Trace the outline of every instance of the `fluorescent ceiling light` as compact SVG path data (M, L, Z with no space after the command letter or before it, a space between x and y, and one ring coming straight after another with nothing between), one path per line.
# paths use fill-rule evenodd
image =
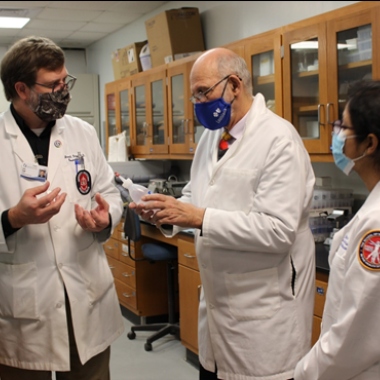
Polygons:
M20 17L1 17L0 15L0 28L19 29L23 28L30 20L30 18Z
M302 41L297 43L291 44L291 49L300 50L312 49L317 50L318 48L318 41ZM340 50L347 48L349 49L352 46L348 44L338 43L337 45L337 49Z

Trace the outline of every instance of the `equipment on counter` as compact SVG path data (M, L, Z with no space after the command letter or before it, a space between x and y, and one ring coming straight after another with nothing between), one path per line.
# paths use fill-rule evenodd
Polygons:
M179 181L175 175L170 175L167 180L162 178L150 179L148 187L153 193L159 193L172 196L176 198L181 197L183 188L187 183L187 181Z

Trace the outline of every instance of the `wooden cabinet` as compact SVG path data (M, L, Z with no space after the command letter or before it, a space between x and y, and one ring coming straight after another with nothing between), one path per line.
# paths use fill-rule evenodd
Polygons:
M312 344L313 346L318 339L320 334L323 311L325 303L327 289L328 283L328 275L325 273L317 270L316 276L315 287L315 294L314 313L313 317L312 338Z
M108 154L109 147L108 145L109 137L117 135L124 131L126 132L127 144L129 143L130 133L130 126L132 122L130 110L131 108L131 89L130 91L131 84L129 79L120 79L118 81L107 83L105 87L106 120L105 136L106 138L106 153Z
M380 63L377 51L380 47L380 38L378 29L379 9L378 2L361 2L366 3L342 11L327 13L325 18L317 17L284 28L283 38L284 52L283 67L284 117L293 123L300 134L309 153L322 161L332 161L330 146L331 142L332 122L341 117L346 101L348 86L355 81L362 79L379 78L379 68Z
M137 74L131 77L132 104L133 124L131 136L131 152L136 158L160 155L167 155L169 151L167 138L168 134L168 114L167 97L166 74L166 65L143 72Z
M268 108L291 122L299 132L313 161L334 162L330 149L331 143L332 122L341 117L346 103L348 84L361 79L380 79L380 2L363 1L329 12L232 43L225 46L245 58L252 75L253 94L260 92L265 96ZM133 110L130 121L132 127L130 131L132 152L136 158L163 159L191 159L195 151L197 143L204 129L196 119L190 99L189 76L192 65L199 54L191 56L106 85L106 137L122 130L120 116L121 109L117 85L121 81L131 84Z
M190 101L191 93L189 79L191 69L195 60L200 54L196 54L185 59L168 64L167 68L168 90L168 106L169 136L168 134L170 156L174 158L191 158L195 151L196 146L205 128L200 124L195 115L193 105Z
M184 346L191 351L198 354L198 311L201 288L201 282L193 238L187 237L181 237L177 239L178 249L179 278L180 306L180 315L181 341Z
M120 110L116 108L118 103L116 99L117 95L117 82L110 82L105 85L105 97L106 113L105 128L106 148L106 152L108 155L108 145L109 137L117 134L120 128L119 119L118 114L119 116Z
M267 103L267 107L280 116L283 116L282 83L281 35L281 30L277 29L272 31L255 36L245 40L245 47L244 49L245 59L252 75L252 80L253 94L259 93L263 94Z
M189 83L190 70L195 60L202 53L198 53L180 60L106 84L105 91L106 117L106 136L107 146L109 137L125 131L130 141L130 153L135 158L162 159L192 159L196 146L204 129L196 119L193 105L190 101L191 93Z
M115 285L120 304L132 311L135 314L141 316L148 316L163 315L167 314L168 297L167 299L166 263L162 262L151 263L148 261L133 261L128 254L128 242L124 239L123 226L123 222L121 222L114 232L111 238L103 245L114 277ZM149 241L149 238L143 237L143 239L135 244L131 241L131 251L132 257L138 258L142 258L141 245Z

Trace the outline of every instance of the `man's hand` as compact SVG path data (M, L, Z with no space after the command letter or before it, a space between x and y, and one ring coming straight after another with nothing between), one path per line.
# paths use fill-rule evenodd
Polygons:
M107 228L110 222L109 215L109 205L99 193L95 194L95 199L98 205L96 208L90 211L85 210L84 208L77 204L75 204L75 213L76 219L78 223L85 231L94 232L99 232Z
M13 228L20 228L30 224L40 224L45 223L60 211L60 209L66 198L66 193L60 194L61 188L56 188L47 194L39 197L37 196L42 194L48 190L50 184L47 180L43 185L26 190L19 202L15 207L10 208L8 215L9 221Z
M130 204L131 208L135 209L138 214L142 216L142 218L158 226L165 224L175 225L186 228L196 228L201 229L202 226L205 209L199 208L191 204L182 202L174 198L175 197L155 193L155 194L146 195L141 198L143 202L138 205L134 204ZM157 210L155 212L151 210Z

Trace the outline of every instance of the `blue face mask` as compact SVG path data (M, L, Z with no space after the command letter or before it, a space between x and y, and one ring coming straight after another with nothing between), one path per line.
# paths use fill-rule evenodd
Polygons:
M216 130L228 126L231 118L231 104L224 101L223 97L207 102L195 104L195 111L198 121L206 128L212 130Z
M343 151L346 139L357 137L354 135L348 137L341 133L339 134L333 134L332 141L332 151L335 163L337 167L341 170L348 176L352 170L354 166L356 161L364 157L365 153L355 159L351 159L346 156Z

